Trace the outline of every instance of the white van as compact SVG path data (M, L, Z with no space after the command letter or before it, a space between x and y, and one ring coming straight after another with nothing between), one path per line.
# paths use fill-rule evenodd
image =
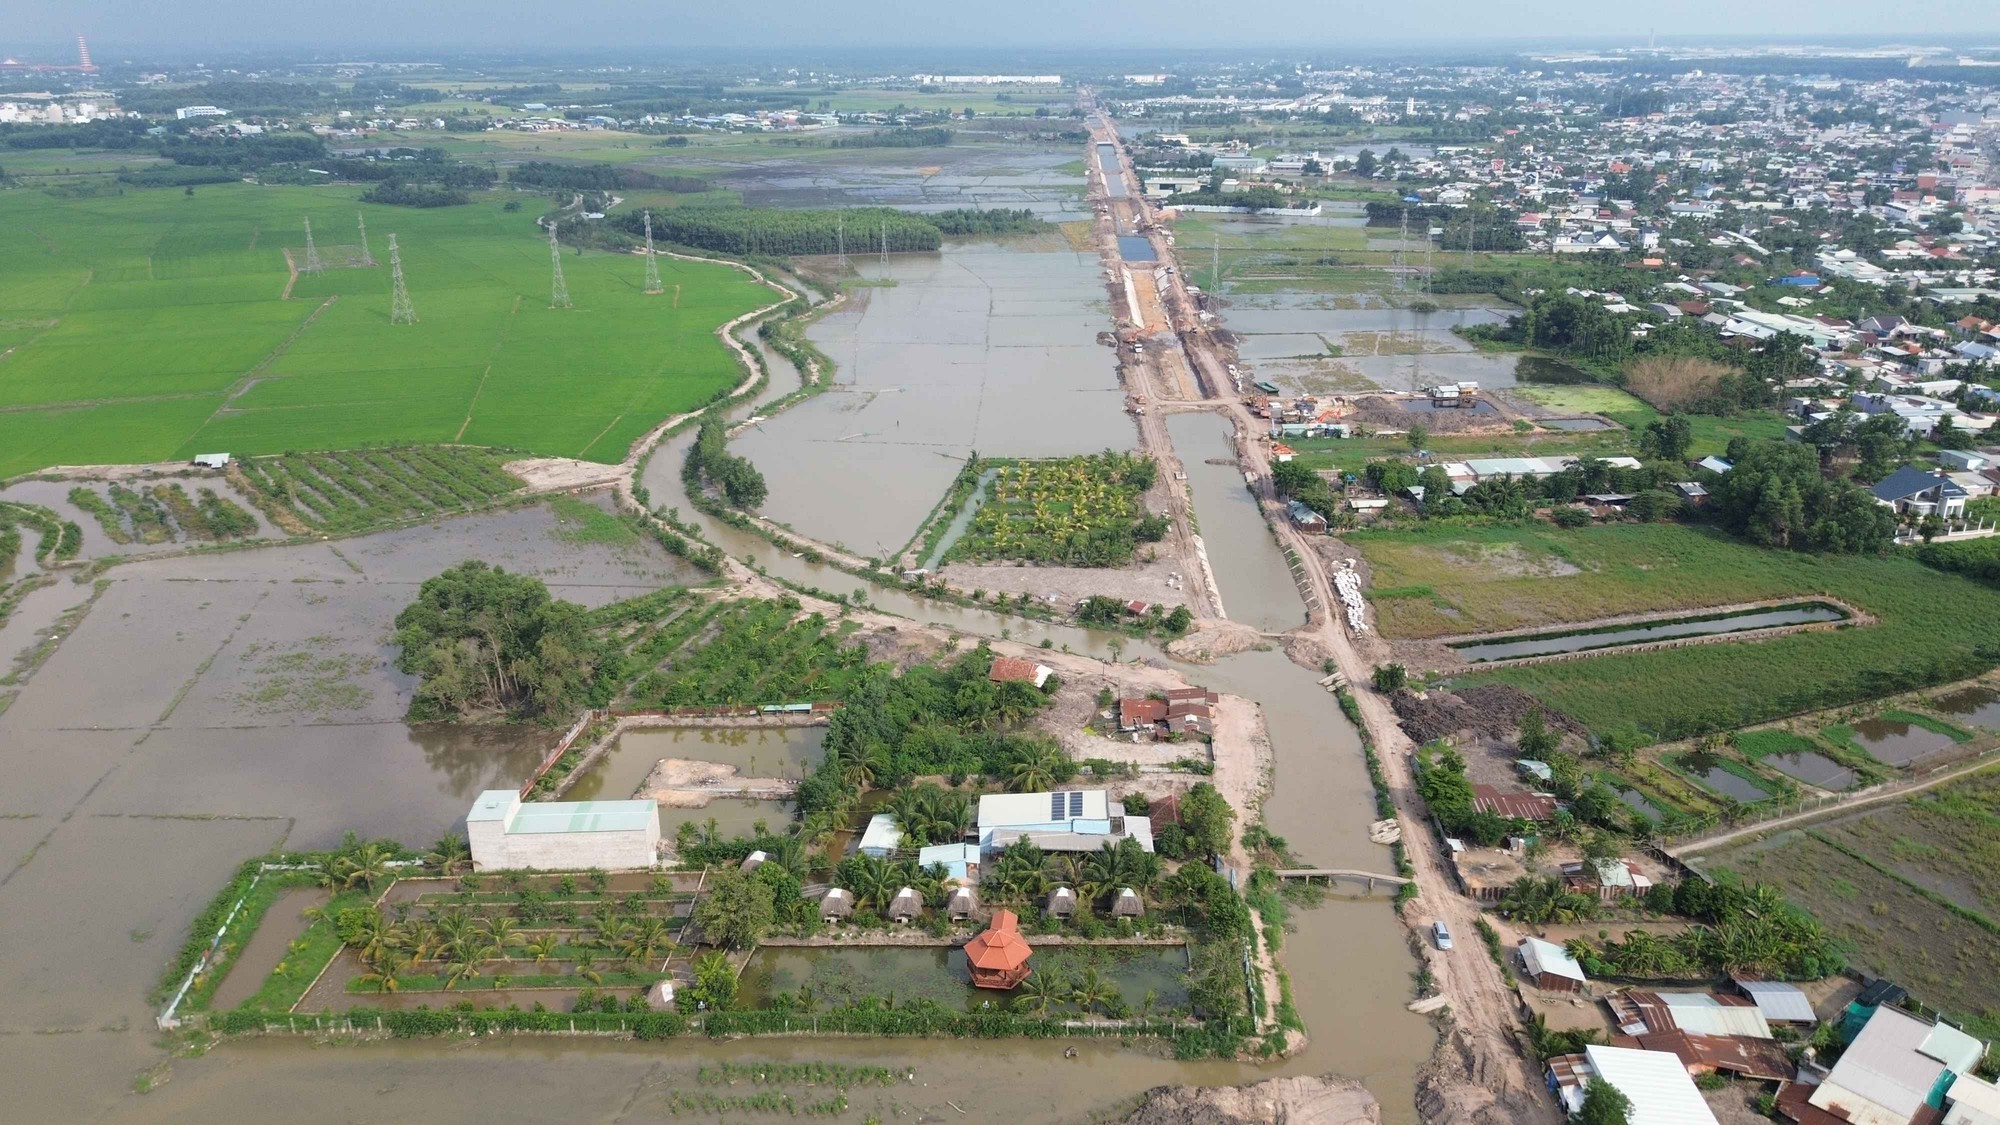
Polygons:
M1432 935L1437 948L1442 951L1450 951L1453 947L1453 940L1446 923L1441 920L1434 920L1431 927Z

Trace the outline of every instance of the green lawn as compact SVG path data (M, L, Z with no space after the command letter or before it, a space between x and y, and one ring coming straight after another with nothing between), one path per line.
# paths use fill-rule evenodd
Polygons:
M534 227L535 205L507 214L502 192L460 207L423 210L359 205L355 188L280 188L233 184L198 187L193 198L170 188L67 201L36 192L0 193L0 407L0 478L53 464L151 462L215 450L254 454L388 442L460 442L611 461L659 418L698 406L740 378L735 363L713 334L719 324L768 300L769 293L729 267L662 259L666 295L646 297L636 256L566 253L563 264L575 308L549 309L549 251ZM303 250L302 218L310 215L322 255L345 262L358 211L366 214L377 266L302 275L287 301L284 247ZM389 325L388 236L398 234L418 324Z
M1369 559L1379 627L1389 637L1425 637L1588 621L1617 614L1702 608L1730 603L1818 595L1839 598L1878 618L1874 623L1755 641L1728 642L1478 672L1469 681L1507 683L1521 688L1601 732L1630 723L1664 738L1736 728L1804 711L1832 707L1974 675L2000 660L1992 623L2000 620L2000 590L1930 570L1907 556L1839 557L1759 550L1710 531L1676 525L1619 524L1567 532L1547 527L1450 528L1353 534L1350 539Z

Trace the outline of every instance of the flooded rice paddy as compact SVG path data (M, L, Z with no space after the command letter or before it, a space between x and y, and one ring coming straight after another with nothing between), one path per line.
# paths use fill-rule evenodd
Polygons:
M762 469L771 489L762 514L809 536L875 557L902 549L969 455L1044 457L1133 447L1137 433L1124 411L1113 354L1096 339L1109 323L1098 258L1069 251L1040 252L992 244L951 244L938 254L907 254L860 266L868 278L894 284L857 289L849 306L816 322L807 333L837 364L837 387L749 430L733 446Z
M918 211L978 208L1030 209L1052 223L1087 218L1082 199L1082 177L1061 167L1076 160L1076 148L1043 149L1019 145L987 145L974 142L923 150L850 150L798 159L763 160L733 168L714 178L723 186L739 193L746 205L800 207L880 205ZM862 248L860 237L852 234L856 251Z
M820 1007L845 1005L870 997L892 997L899 1006L914 1000L928 1000L948 1010L978 1011L1007 1008L1011 993L972 987L963 949L939 947L766 947L755 952L742 976L742 995L749 1006L767 1007L781 994L807 992ZM1189 958L1184 947L1132 947L1103 949L1089 954L1045 945L1035 951L1030 963L1033 972L1074 977L1086 965L1096 968L1134 1012L1139 1012L1149 996L1159 1014L1188 1004L1185 973Z
M1842 620L1847 614L1831 606L1819 604L1744 611L1681 620L1581 632L1567 631L1556 634L1458 643L1450 646L1466 659L1476 663L1552 654L1608 649L1672 639L1699 636L1716 636L1775 627Z

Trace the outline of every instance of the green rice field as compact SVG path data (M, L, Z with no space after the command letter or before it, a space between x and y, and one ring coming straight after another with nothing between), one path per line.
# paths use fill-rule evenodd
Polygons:
M546 201L492 192L465 206L423 210L358 204L359 187L291 188L228 184L65 199L34 191L0 192L0 478L51 465L154 462L220 450L243 455L392 443L456 442L605 461L617 461L636 437L666 416L699 406L740 379L739 368L714 334L717 325L771 300L771 293L730 267L661 259L665 294L643 295L643 264L636 255L566 252L563 265L575 308L550 309L550 254L533 220ZM391 326L387 237L397 233L418 324ZM300 275L288 298L286 248L302 259L304 218L310 216L326 271ZM366 214L375 267L356 266L356 214Z

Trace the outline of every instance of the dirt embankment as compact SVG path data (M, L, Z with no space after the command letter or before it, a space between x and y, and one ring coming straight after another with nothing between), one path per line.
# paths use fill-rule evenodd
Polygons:
M641 798L650 798L668 808L700 808L719 798L783 799L792 795L798 784L794 781L781 778L744 778L735 766L714 762L673 758L660 760L637 792Z
M1530 695L1505 685L1480 685L1449 692L1435 691L1422 696L1408 691L1398 692L1390 699L1402 728L1419 745L1469 730L1482 737L1507 741L1514 737L1525 713L1540 706ZM1588 729L1559 712L1544 711L1549 727L1588 739Z
M1494 1054L1477 1049L1456 1027L1442 1038L1430 1061L1419 1071L1416 1100L1420 1118L1429 1125L1514 1125L1552 1120L1554 1115L1548 1101L1509 1082L1509 1074L1493 1070Z
M1163 1086L1148 1091L1140 1108L1125 1119L1125 1125L1343 1125L1378 1125L1382 1118L1375 1098L1358 1082L1332 1076L1300 1076L1277 1078L1243 1086L1206 1088Z

